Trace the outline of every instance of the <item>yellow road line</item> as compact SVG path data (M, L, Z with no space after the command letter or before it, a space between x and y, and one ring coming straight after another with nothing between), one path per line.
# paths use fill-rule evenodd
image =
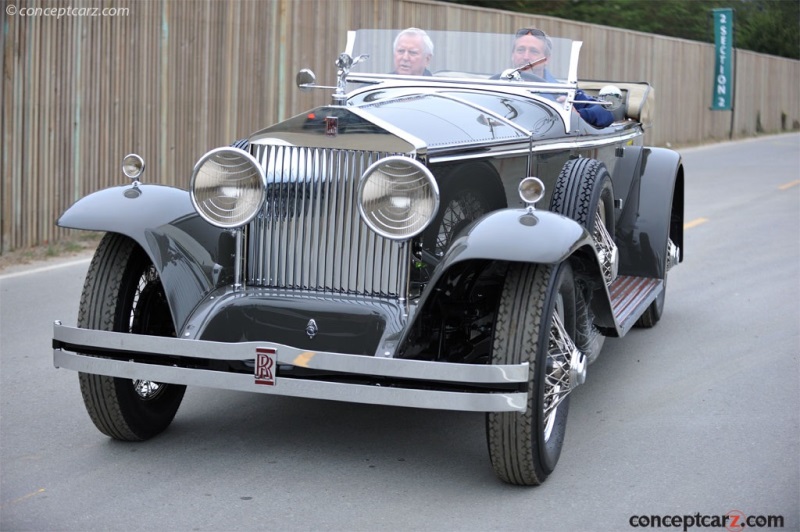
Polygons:
M684 224L683 228L686 229L692 228L707 222L710 221L706 218L697 218Z
M795 186L796 186L800 185L800 180L796 180L779 186L779 190L786 190Z
M41 488L36 491L23 496L11 501L7 504L15 504L39 494L40 494L46 491L44 488Z

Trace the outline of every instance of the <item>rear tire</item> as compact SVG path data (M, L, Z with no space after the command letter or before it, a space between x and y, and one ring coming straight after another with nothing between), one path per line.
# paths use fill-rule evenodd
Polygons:
M556 313L569 336L575 335L575 292L571 268L567 262L554 266L515 263L510 266L500 299L495 326L492 349L492 364L510 364L529 363L528 402L526 412L500 412L487 414L487 437L491 461L495 472L500 479L511 484L531 486L541 484L554 469L559 459L565 435L569 404L568 388L564 388L563 361L560 352L554 342ZM553 397L562 399L553 407Z
M654 301L650 304L646 310L638 319L634 324L634 327L641 328L652 328L660 321L664 309L667 284L667 278L665 274L663 290L661 292Z
M165 294L157 272L149 258L135 242L121 235L108 233L101 241L89 267L80 302L78 326L82 328L161 336L176 336ZM126 379L83 373L79 373L80 388L88 414L98 429L114 439L126 441L142 441L157 435L170 425L181 403L186 387L182 385L157 383L152 381Z
M615 234L614 205L613 189L609 173L604 164L594 159L581 158L567 161L560 173L556 183L551 201L550 210L568 217L583 225L593 235L595 228L595 214L599 214L611 236Z

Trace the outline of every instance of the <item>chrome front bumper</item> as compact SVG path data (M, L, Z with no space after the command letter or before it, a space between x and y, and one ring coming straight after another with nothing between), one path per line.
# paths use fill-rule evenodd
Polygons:
M225 343L129 334L67 327L56 321L53 336L54 366L91 374L280 395L361 403L445 410L488 412L526 411L529 363L515 365L476 365L373 357L326 352L314 352L268 342ZM200 361L252 361L254 373L240 373L193 368ZM332 380L280 376L281 368L289 366L331 373ZM269 353L268 365L276 367L268 379L264 379L263 366L257 360ZM347 378L357 378L361 383L347 382ZM85 351L95 355L80 354Z

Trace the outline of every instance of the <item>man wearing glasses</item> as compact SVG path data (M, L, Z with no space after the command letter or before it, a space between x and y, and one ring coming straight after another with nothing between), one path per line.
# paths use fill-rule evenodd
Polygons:
M540 61L527 69L520 71L521 80L534 81L542 81L554 83L558 82L545 67L552 53L552 41L543 31L535 28L525 28L516 32L512 54L512 63L515 68L519 68L533 62ZM611 124L614 120L613 114L600 105L576 103L574 106L584 120L595 127L602 128ZM594 99L580 90L576 90L575 100L594 101Z
M547 78L545 73L546 69L545 66L552 52L552 43L548 36L542 31L538 29L525 28L517 31L515 35L515 39L511 57L513 68L519 68L531 63L545 59L541 62L538 62L533 66L520 72L522 76L532 80L532 75L542 79L536 81L543 81L553 82L557 81L547 72Z

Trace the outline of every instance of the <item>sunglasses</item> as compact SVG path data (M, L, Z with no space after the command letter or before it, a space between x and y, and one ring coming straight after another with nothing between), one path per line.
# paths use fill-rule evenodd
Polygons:
M521 37L529 34L536 37L546 37L546 33L541 30L534 28L524 28L516 31L515 37Z

